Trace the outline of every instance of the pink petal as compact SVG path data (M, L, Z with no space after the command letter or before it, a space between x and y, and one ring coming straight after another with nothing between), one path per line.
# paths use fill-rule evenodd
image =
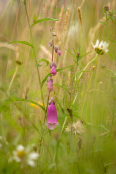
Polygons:
M57 71L56 73L56 68L53 66L51 69L51 73L53 76L56 75Z
M57 111L55 106L52 102L48 107L47 116L47 124L48 128L52 130L53 129L57 126L55 125L58 125L58 122Z

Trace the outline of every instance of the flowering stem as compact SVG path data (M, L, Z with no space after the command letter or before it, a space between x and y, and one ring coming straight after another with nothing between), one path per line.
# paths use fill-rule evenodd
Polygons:
M46 108L46 112L47 114L48 104L50 96L50 92L49 90L48 96ZM45 119L44 120L45 122Z
M98 55L96 53L96 56L90 61L88 63L83 70L78 79L78 84L84 72L90 64L96 60ZM75 103L76 99L78 94L77 94L74 99L73 101L73 105Z
M91 63L95 61L98 55L96 54L95 58L94 58L90 61L88 63L83 70L83 71L80 75L78 79L78 83L80 80L80 79L84 72Z
M40 87L41 96L44 108L45 108L43 94L41 82L40 73L38 67L36 55L36 51L35 50L33 41L32 32L31 26L29 20L28 14L26 6L26 0L24 2L24 3L26 14L29 28L30 32L30 37L33 50L34 54L34 57L37 69L38 78ZM46 115L46 110L45 112L45 117Z
M52 41L52 61L53 63L54 53L54 38ZM50 96L50 92L49 90L48 96L46 108L46 112L47 114L48 104ZM44 120L45 120L45 119L44 118Z
M83 111L86 99L87 95L91 82L93 75L93 70L88 84L88 85L85 96L82 108L81 113L82 116L83 112ZM96 53L95 59L96 59L98 55ZM98 60L97 58L96 63L97 65L97 60ZM93 59L92 58L92 60L93 60ZM95 66L96 66L96 65L95 65Z
M54 40L52 40L52 61L53 63L54 53Z

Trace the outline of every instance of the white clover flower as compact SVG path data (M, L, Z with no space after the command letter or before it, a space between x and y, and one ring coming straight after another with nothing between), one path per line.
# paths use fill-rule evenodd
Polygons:
M29 148L26 148L22 145L18 145L16 149L13 153L13 158L16 162L20 162L24 165L25 164L31 165L29 166L34 167L35 165L35 161L39 156L39 154L35 152L32 152L32 154L29 150Z
M107 49L109 45L109 43L101 41L100 43L99 40L97 40L95 46L92 42L92 45L94 49L96 52L97 53L101 55L103 55L103 54L108 52L108 49Z
M82 120L78 120L76 123L70 124L66 127L65 131L68 132L72 132L73 134L77 134L81 135L84 134L85 130L84 124L83 124Z

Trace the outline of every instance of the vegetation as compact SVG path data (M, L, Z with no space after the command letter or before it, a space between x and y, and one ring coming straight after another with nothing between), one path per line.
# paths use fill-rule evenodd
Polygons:
M62 173L73 174L116 174L116 48L116 13L116 2L113 0L104 1L84 0L46 0L42 1L38 0L6 0L0 2L0 22L1 26L0 31L0 174L57 174Z

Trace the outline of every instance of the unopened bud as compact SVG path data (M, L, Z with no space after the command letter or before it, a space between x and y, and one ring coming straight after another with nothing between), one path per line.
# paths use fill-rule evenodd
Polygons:
M57 54L58 50L60 50L59 46L55 45L54 46L55 51Z
M51 62L50 64L50 68L52 68L54 66L56 69L56 63L55 62Z
M109 11L109 6L107 5L105 5L104 8L105 11Z
M51 47L53 46L53 44L52 40L48 42L48 46Z
M59 49L57 53L60 57L62 53Z
M80 55L80 53L77 53L78 58Z
M102 85L103 85L103 82L101 80L99 84Z
M53 37L54 36L58 36L56 34L56 32L52 32Z
M56 69L57 68L53 66L51 69L51 75L55 76L57 72Z
M94 69L92 70L95 70L95 66L91 67Z
M49 101L49 106L51 103L55 104L54 97L51 97Z
M52 81L53 83L53 80L51 76L49 76L47 80L47 82Z
M24 63L18 60L16 60L16 64L21 65Z
M52 28L51 26L50 31L53 32L53 27Z
M47 82L47 88L49 92L53 91L53 81L51 80Z

